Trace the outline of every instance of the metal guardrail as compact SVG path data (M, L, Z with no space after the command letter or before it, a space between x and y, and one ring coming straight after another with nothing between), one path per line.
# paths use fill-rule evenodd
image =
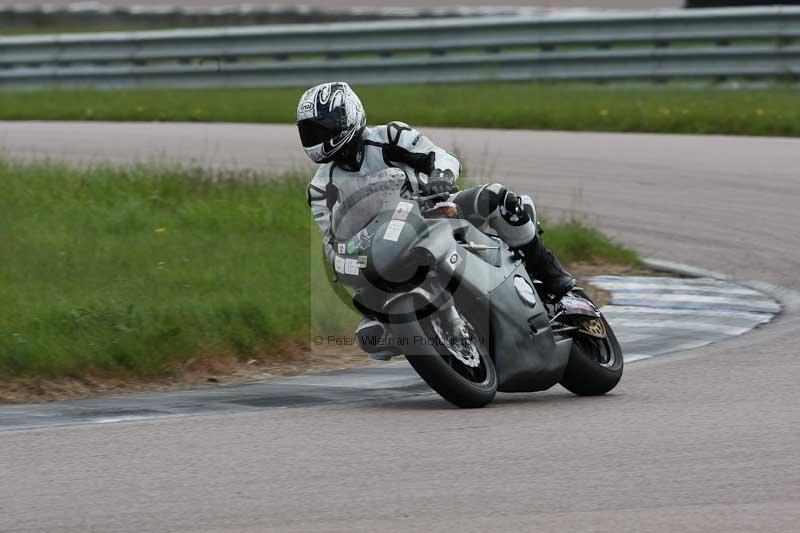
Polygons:
M84 2L60 5L51 3L43 5L33 1L33 5L0 5L0 29L22 30L52 27L69 28L83 28L85 32L96 28L132 28L149 29L232 25L236 26L270 24L336 22L424 18L467 17L499 15L532 14L547 11L543 8L517 7L441 7L435 6L418 8L400 7L323 8L304 5L223 5L215 7L196 7L177 5L110 5L98 2Z
M703 10L663 10L636 12L553 13L549 15L301 25L0 38L0 88L29 88L45 86L93 86L103 88L146 86L280 86L305 85L331 78L345 79L357 83L412 83L540 79L561 80L653 79L710 77L795 78L800 74L800 7L771 7Z

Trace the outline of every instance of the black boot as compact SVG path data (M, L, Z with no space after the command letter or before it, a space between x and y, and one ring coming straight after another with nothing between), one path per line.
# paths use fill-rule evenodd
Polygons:
M577 285L575 278L565 270L551 250L544 246L541 237L537 236L528 244L517 249L523 254L526 269L530 276L541 281L546 292L550 297L552 301L558 301Z

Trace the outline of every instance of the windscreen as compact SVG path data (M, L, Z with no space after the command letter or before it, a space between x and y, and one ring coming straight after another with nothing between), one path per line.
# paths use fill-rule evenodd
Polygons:
M348 240L365 227L385 208L395 208L390 198L397 195L405 182L405 174L400 171L396 172L382 172L375 176L347 178L337 185L340 200L334 205L332 216L332 226L334 237L339 241Z

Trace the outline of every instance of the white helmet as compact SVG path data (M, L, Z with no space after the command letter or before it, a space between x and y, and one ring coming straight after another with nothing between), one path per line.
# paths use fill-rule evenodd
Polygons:
M313 87L305 92L301 98L297 110L297 124L302 144L307 155L316 163L325 163L330 161L352 140L361 135L366 125L366 115L360 99L346 82L328 82Z

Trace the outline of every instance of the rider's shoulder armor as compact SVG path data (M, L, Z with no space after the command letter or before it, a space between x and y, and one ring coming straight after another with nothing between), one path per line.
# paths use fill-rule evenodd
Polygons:
M405 170L410 170L416 173L422 173L429 174L433 163L433 154L427 145L424 150L420 150L421 146L417 146L423 138L421 134L406 123L394 121L382 126L368 129L365 139L366 146L374 146L380 148L384 162L388 166L399 166Z
M386 130L387 142L410 151L416 151L417 145L422 138L422 134L417 130L403 122L393 121L386 124Z

